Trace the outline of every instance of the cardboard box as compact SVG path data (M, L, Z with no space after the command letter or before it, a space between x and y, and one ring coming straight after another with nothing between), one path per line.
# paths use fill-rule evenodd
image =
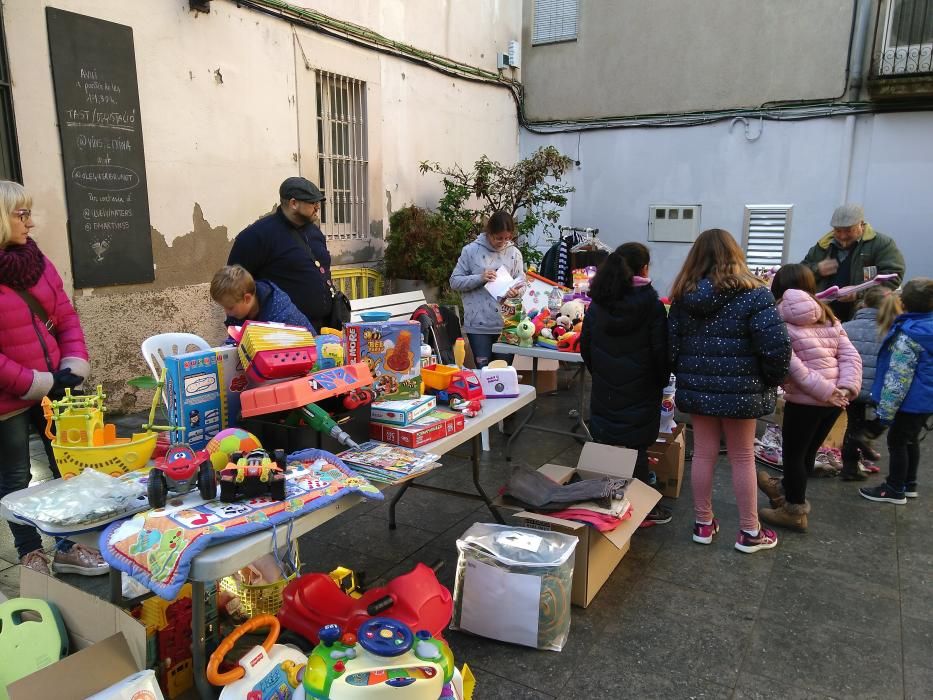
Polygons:
M58 607L69 635L72 652L86 648L120 633L125 637L135 665L133 669L122 676L146 668L146 626L121 608L93 595L73 587L56 579L22 567L20 578L20 593L22 597L37 598L52 602ZM39 695L34 697L52 697ZM117 678L111 684L121 679Z
M631 538L647 514L662 497L656 490L634 478L625 493L632 506L632 515L612 531L602 532L581 523L525 511L515 514L526 527L557 531L576 536L579 542L576 548L571 600L574 605L587 607L629 549ZM583 479L610 476L616 478L632 478L637 455L636 451L587 441L583 446L576 468L549 464L544 465L537 470L559 483L566 483L577 472Z
M117 633L9 685L7 691L11 700L35 700L41 698L55 698L59 700L82 700L107 688L136 673L140 670L123 633Z
M235 346L230 345L166 358L166 393L171 423L185 430L172 432L172 442L186 442L195 450L203 449L211 438L221 430L236 424L240 410L240 394L247 386L246 378Z
M558 360L538 359L537 381L535 387L538 394L556 392L558 383L557 378L559 364ZM520 384L531 385L533 358L516 354L513 359L512 366L518 371Z
M420 397L420 361L421 327L417 321L387 321L383 322L359 322L345 324L343 331L344 360L347 365L363 361L368 365L374 379L373 387L383 400L414 399Z
M415 399L392 401L377 401L372 404L370 410L371 420L379 423L400 426L405 426L415 422L422 417L436 409L436 396L423 396Z
M660 433L656 444L648 449L650 468L656 475L655 487L665 496L671 498L678 498L683 484L685 460L685 445L684 424L677 425L672 433Z
M463 414L442 410L436 410L422 417L416 422L406 426L398 426L375 422L370 422L370 437L375 440L411 448L417 448L463 430L465 422Z

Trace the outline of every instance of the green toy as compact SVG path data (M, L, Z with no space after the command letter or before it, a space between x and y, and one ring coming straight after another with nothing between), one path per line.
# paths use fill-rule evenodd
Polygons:
M43 600L27 598L17 598L0 603L0 700L7 700L9 696L7 690L9 684L58 661L68 653L68 636L56 606Z

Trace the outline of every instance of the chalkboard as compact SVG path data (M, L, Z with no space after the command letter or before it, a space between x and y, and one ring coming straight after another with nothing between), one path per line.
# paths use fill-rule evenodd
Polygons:
M153 281L154 277L144 153L132 28L47 6L47 22L56 107L63 158L68 215L68 227L75 288L92 287Z

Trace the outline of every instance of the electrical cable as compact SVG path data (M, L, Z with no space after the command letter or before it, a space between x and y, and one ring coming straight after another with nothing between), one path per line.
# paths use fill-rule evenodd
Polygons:
M811 101L769 102L755 108L733 108L721 110L665 114L661 113L621 116L528 121L524 107L524 87L519 81L388 38L365 27L333 18L316 11L296 6L282 0L229 0L235 4L351 44L400 59L461 80L507 89L514 100L519 125L528 131L540 135L626 128L667 128L705 125L742 117L787 122L849 115L933 111L933 99L915 100L893 100L882 103L866 102L837 102L839 98ZM848 88L849 68L847 60L845 83ZM851 55L851 30L849 52Z

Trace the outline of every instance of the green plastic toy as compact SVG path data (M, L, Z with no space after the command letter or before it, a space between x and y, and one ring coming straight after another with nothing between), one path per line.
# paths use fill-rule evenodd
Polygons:
M7 685L58 661L68 653L68 637L60 614L55 605L39 599L17 598L0 603L0 700L8 700Z

